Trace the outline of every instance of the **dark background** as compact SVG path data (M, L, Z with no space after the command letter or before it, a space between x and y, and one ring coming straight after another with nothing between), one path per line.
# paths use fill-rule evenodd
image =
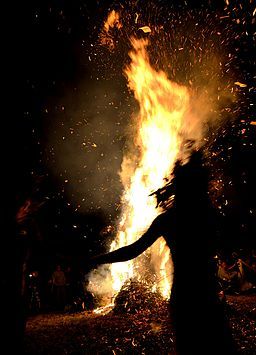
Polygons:
M57 262L85 266L88 255L94 255L105 250L108 235L102 231L105 226L114 223L118 208L112 208L107 215L96 205L81 210L70 202L70 195L66 193L65 186L66 177L60 171L52 173L52 162L55 158L51 154L48 142L54 130L61 129L61 125L56 125L54 120L65 121L66 113L83 95L83 83L87 82L87 93L90 87L97 87L97 74L88 58L88 47L96 41L99 31L112 3L111 1L57 1L30 1L20 4L10 4L12 8L5 12L7 24L5 28L6 46L3 51L3 56L6 62L2 67L2 72L7 81L2 81L2 89L7 96L3 101L2 120L2 165L1 170L2 180L2 222L3 264L8 265L15 262L15 253L13 249L13 238L16 234L15 217L18 209L27 198L32 198L37 205L43 202L42 206L34 213L29 242L32 247L30 262L30 269L46 268L49 274ZM248 35L244 33L237 41L242 47L238 55L239 69L250 87L254 87L241 102L243 106L241 116L232 127L228 127L229 132L216 143L226 147L221 154L225 157L228 147L232 147L228 160L225 164L226 173L232 177L233 186L229 196L231 201L221 219L221 226L219 235L220 247L233 248L247 247L251 248L255 246L256 194L256 175L255 160L256 156L255 135L256 127L250 123L255 118L254 105L255 79L252 74L255 70L253 28L251 19L243 29L248 31ZM203 6L218 11L224 7L225 2L188 1L188 9ZM113 204L118 204L118 193L122 190L118 187L113 193ZM243 7L243 16L251 18L251 8L248 1L248 10ZM171 4L162 1L161 6L179 8L178 1ZM121 163L121 153L117 153L116 164ZM126 85L122 82L120 88ZM63 113L63 119L58 118Z

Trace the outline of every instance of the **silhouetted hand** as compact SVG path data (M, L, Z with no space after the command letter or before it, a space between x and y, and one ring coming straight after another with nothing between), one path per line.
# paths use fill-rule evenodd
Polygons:
M87 266L87 268L91 270L91 269L95 269L101 264L98 261L98 256L94 256L90 258L89 259L86 266Z

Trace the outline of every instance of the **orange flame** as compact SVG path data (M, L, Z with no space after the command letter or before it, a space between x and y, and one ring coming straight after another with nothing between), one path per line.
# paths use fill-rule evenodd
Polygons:
M107 19L105 23L104 24L104 28L105 32L108 32L110 28L112 28L116 26L119 30L122 26L120 22L120 18L119 13L118 13L114 10L112 10L109 14Z
M148 195L162 187L170 176L177 158L187 159L186 153L183 149L185 139L194 139L198 145L202 143L203 126L208 110L206 100L202 110L202 102L193 97L193 105L191 101L192 92L185 87L169 80L165 72L156 70L151 66L147 50L148 40L131 38L132 49L129 54L131 60L130 65L125 68L125 74L128 80L128 85L139 104L139 112L134 121L135 133L133 148L124 156L121 169L120 175L124 188L122 199L122 212L119 224L117 227L118 233L111 245L111 251L134 242L145 232L155 218L162 212L161 208L156 208L156 200ZM105 273L101 267L98 272L100 288L92 283L98 284L96 274L91 279L91 290L97 294L101 290L113 302L113 298L119 291L124 283L131 277L143 282L146 282L153 292L158 290L164 298L170 297L173 275L173 267L170 251L163 238L159 238L144 254L133 260L127 262L112 264L110 268L110 275Z
M150 64L146 48L147 40L131 39L133 49L130 53L131 65L124 70L128 80L129 86L140 106L140 112L136 118L137 134L135 138L135 144L139 150L140 156L138 161L132 153L123 160L121 176L124 185L123 206L123 211L118 234L111 246L112 250L136 241L149 226L162 209L155 209L156 203L153 197L149 198L149 194L162 186L165 178L169 177L176 160L182 143L180 133L187 113L189 109L189 93L186 87L177 84L170 81L164 72L154 70ZM170 251L162 237L146 252L147 258L140 257L134 260L125 263L111 264L111 271L113 283L112 287L115 292L119 291L123 283L127 278L134 277L141 279L146 268L150 268L155 276L156 281L151 290L159 290L164 297L169 298L171 287L171 262Z
M100 41L100 42L102 45L106 45L110 50L113 50L115 46L113 35L112 35L110 30L116 28L119 30L122 28L122 22L121 24L119 13L114 10L112 10L109 14L105 22L102 30L99 37Z

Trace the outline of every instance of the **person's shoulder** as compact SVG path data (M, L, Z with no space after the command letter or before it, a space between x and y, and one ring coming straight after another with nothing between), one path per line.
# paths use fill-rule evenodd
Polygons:
M175 218L175 209L173 208L171 209L166 211L158 215L152 223L152 227L164 229L162 228L170 223L174 222Z

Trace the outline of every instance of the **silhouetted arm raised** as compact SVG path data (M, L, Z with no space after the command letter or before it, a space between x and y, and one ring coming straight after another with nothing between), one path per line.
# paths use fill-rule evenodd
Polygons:
M142 236L142 237L135 242L129 245L108 253L100 255L94 257L90 260L93 265L97 265L109 263L123 262L135 258L141 254L157 240L160 236L164 236L163 225L164 215L166 214L161 214L153 221L151 225L148 229Z

